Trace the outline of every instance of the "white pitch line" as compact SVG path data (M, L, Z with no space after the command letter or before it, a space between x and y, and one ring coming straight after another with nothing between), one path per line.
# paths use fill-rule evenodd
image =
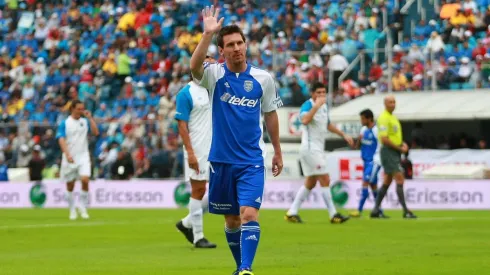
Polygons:
M137 221L103 222L104 221L96 222L91 221L83 222L78 222L74 221L67 223L58 223L38 224L16 225L8 225L0 226L0 230L19 229L24 229L47 228L71 227L89 227L96 226L115 225L138 224L165 224L171 222L170 220L161 220L159 221Z

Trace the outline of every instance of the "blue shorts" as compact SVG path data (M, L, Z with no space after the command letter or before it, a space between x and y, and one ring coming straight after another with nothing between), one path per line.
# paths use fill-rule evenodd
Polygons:
M210 162L209 185L209 212L214 214L229 215L240 215L240 206L248 206L260 209L262 203L265 179L265 167L262 165L247 165L231 164Z
M381 168L381 166L373 162L372 160L371 162L364 162L363 176L363 180L366 182L367 182L372 185L376 185L378 180L378 174Z

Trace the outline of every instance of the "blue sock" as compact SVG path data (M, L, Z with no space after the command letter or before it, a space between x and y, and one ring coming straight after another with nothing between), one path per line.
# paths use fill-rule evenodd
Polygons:
M241 229L239 228L233 229L229 229L225 227L225 232L227 241L233 256L236 263L237 268L240 266L241 262L241 249L240 245L241 237Z
M364 205L366 201L369 196L369 192L367 187L363 187L362 189L361 198L359 204L358 211L361 212L362 212Z
M251 221L245 224L242 224L241 235L241 241L242 259L240 267L240 270L247 268L251 269L252 265L256 252L260 238L260 227L258 222L254 221Z

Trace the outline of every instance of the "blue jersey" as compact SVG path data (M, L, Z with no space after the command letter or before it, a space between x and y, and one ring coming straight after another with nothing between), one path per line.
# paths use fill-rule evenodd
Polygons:
M212 119L212 143L208 161L221 163L236 164L264 165L265 151L265 145L263 141L262 113L272 112L281 106L282 102L276 90L273 78L267 71L257 68L248 64L246 71L239 73L231 72L225 64L215 63L205 63L203 76L198 85L208 89L211 97Z
M372 128L368 128L367 126L363 126L360 133L361 137L361 156L364 162L371 162L374 160L376 155L378 151L378 137L377 139L378 133L376 125Z

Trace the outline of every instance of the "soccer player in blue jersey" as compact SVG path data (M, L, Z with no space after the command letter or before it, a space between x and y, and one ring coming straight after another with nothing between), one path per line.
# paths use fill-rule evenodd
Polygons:
M248 64L246 60L246 40L240 28L235 25L227 26L222 28L223 18L218 20L219 10L211 6L202 10L204 30L201 40L192 56L190 66L194 79L210 93L212 112L212 141L209 156L210 166L209 189L209 213L225 215L225 232L228 243L238 269L232 274L253 275L252 266L260 238L261 229L258 220L259 211L263 198L265 175L265 148L261 118L263 117L275 152L272 161L273 176L280 175L283 165L279 139L279 128L276 110L282 105L272 77L268 72ZM225 63L203 63L214 35L216 33L219 52L225 59Z
M359 137L355 146L355 149L360 148L364 167L363 172L363 177L361 197L357 211L350 213L350 217L360 217L365 203L369 196L369 188L370 186L375 200L377 196L377 188L378 174L381 169L379 151L378 130L374 121L374 113L369 109L365 109L360 114L360 118L362 126Z

